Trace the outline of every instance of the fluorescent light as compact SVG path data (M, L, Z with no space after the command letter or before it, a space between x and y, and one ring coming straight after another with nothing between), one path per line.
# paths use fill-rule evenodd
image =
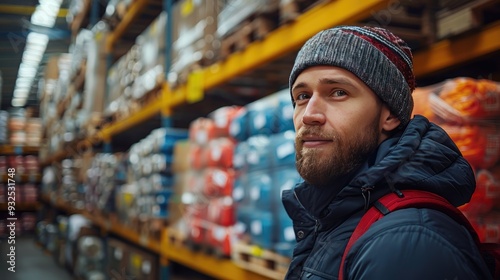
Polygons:
M26 99L22 98L13 98L11 104L14 107L21 107L25 105L26 103Z
M14 97L17 98L27 98L29 94L29 91L25 90L19 90L17 88L14 92Z
M22 57L22 62L19 67L14 94L14 98L12 100L12 106L17 107L24 106L36 74L38 68L46 49L49 39L48 35L35 32L31 32L27 35L25 50ZM54 26L56 18L63 0L40 0L39 3L31 17L31 24L51 28Z
M23 77L31 77L36 75L37 70L35 67L31 67L30 65L23 63L22 62L19 68L18 76Z
M49 40L49 39L48 35L35 32L30 32L27 37L27 41L34 44L41 45L46 44Z

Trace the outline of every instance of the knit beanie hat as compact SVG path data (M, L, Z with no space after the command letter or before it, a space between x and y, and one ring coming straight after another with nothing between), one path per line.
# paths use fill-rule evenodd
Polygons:
M336 66L350 71L366 84L383 102L387 104L392 113L396 115L401 122L400 127L404 127L409 122L413 108L413 100L411 94L415 87L415 79L413 71L411 50L403 40L386 29L373 27L341 26L321 31L306 42L297 55L289 80L290 91L298 75L307 68L321 65Z

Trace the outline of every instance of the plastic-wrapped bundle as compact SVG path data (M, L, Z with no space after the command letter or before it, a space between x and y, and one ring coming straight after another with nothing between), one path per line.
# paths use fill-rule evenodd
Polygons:
M438 118L443 121L448 122L459 123L472 122L480 120L492 120L500 116L500 85L496 82L484 79L461 78L450 79L438 84L422 88L417 88L413 95L415 103L414 110L414 114L421 114L434 121Z
M487 125L457 125L441 124L441 126L449 135L458 147L463 155L474 168L479 169L492 167L500 158L500 127L491 124Z

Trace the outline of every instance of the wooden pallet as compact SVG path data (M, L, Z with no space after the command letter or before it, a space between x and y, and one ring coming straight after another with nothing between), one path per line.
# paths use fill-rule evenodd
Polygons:
M472 1L455 9L447 11L437 12L436 27L437 32L436 36L438 40L447 38L462 34L472 30L478 27L486 24L491 21L498 20L498 12L500 12L500 3L496 0L475 0L477 1Z
M170 244L175 247L181 247L186 248L194 252L197 252L212 256L213 257L219 259L223 259L231 257L226 255L218 248L211 246L210 244L204 243L195 242L189 238L186 234L179 230L174 228L168 228L168 239Z
M253 42L262 40L272 31L278 26L275 14L259 14L261 15L256 15L244 21L237 30L221 40L220 59L224 59L234 53L244 50L247 46Z
M428 1L423 1L401 0L375 12L371 13L370 17L362 21L362 25L386 28L401 38L414 50L428 46L435 41L434 14L433 4Z
M263 249L258 246L240 242L236 242L232 248L232 259L235 263L237 265L243 268L263 275L272 279L284 279L290 263L290 258L283 256L272 251Z
M280 1L279 13L280 23L281 25L289 23L294 21L302 14L306 12L316 6L323 3L329 2L332 0L316 0L312 1L308 0L291 0L287 1Z

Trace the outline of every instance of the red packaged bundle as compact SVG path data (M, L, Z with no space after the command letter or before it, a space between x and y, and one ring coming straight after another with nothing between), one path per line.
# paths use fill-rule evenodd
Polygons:
M208 168L205 172L205 185L204 194L210 197L221 196L231 196L234 184L235 176L234 171L230 169Z
M225 197L213 198L210 201L208 207L208 220L219 225L225 226L229 226L235 224L235 210L233 201L232 197L226 196Z
M492 171L486 170L481 170L477 172L476 177L476 189L469 203L464 205L459 209L469 216L473 218L483 214L488 213L496 206L500 206L499 200L500 198L500 166L496 166Z
M189 129L189 139L194 142L201 145L206 145L209 141L209 140L213 139L217 137L217 132L216 128L215 123L212 119L200 117L195 120L191 122Z
M207 235L210 246L214 249L217 254L224 256L231 256L231 241L232 240L231 236L232 232L231 227L225 227L213 224L209 226Z
M208 151L206 147L193 142L190 146L189 149L189 160L191 168L198 170L204 168L208 165L207 164Z
M235 145L234 141L228 138L224 137L225 138L221 138L215 139L210 141L208 148L207 165L212 167L231 168L233 165L233 161Z
M475 169L486 169L495 165L500 158L500 128L493 125L486 125L482 126L476 125L467 125L459 126L455 125L441 124L441 126L449 135L458 147L463 155Z
M24 202L28 203L32 203L37 201L38 199L38 190L37 188L34 184L30 183L29 183L24 185L24 192L23 194L24 198Z
M227 107L222 107L214 111L210 114L210 118L214 121L215 127L215 134L219 137L229 137L230 133L229 129L232 122L235 117L239 114L243 107L237 106L225 106Z
M190 229L188 237L189 241L190 240L196 244L206 244L206 238L207 234L206 221L200 219L194 218L193 219L189 219L188 224L188 226Z
M478 234L480 240L481 242L500 243L500 212L494 211L486 214L482 217L468 217L472 225Z

